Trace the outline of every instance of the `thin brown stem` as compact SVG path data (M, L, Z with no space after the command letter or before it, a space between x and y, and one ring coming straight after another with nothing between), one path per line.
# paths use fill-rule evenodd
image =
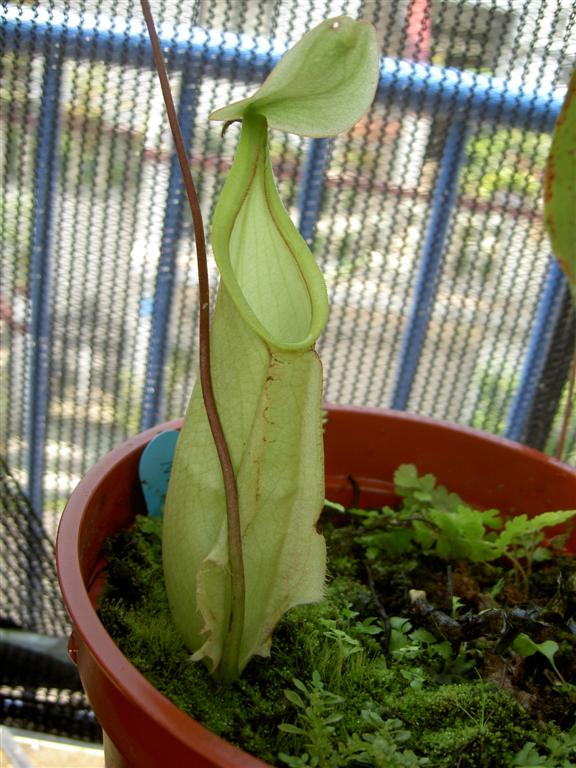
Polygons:
M391 635L391 624L390 619L384 606L381 602L377 593L374 579L372 571L369 565L366 562L365 566L369 588L375 605L380 616L384 624L384 628L383 647L386 654L389 648Z
M229 560L232 598L229 628L229 639L218 675L225 682L231 681L238 676L238 658L244 623L245 603L245 582L238 491L232 460L218 412L212 382L210 359L210 331L209 286L205 236L201 210L192 176L163 57L151 10L148 0L141 0L141 5L148 30L154 58L177 155L192 216L196 244L199 287L199 374L205 408L222 471L227 509Z
M556 458L562 459L563 457L568 428L573 410L576 393L576 348L575 346L572 362L567 399L563 414L560 434L556 449Z

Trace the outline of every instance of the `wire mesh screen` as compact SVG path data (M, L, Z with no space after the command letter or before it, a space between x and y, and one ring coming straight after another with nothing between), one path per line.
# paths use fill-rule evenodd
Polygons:
M101 733L82 688L77 669L66 656L67 637L71 628L58 587L53 544L44 530L41 522L4 461L0 457L0 551L2 555L3 578L0 593L0 722L16 728L25 728L94 741L101 739Z
M383 55L379 93L371 112L348 134L330 142L272 133L272 158L281 195L324 270L332 306L330 321L320 343L326 400L409 410L486 429L551 449L556 441L574 338L574 316L563 279L550 259L540 208L543 172L552 129L576 55L576 9L570 0L277 0L157 0L153 3L205 216L208 221L234 152L239 130L233 125L224 135L206 119L211 110L248 93L265 76L284 48L322 19L344 13L375 24ZM1 20L2 189L0 224L2 247L2 452L53 528L66 498L88 465L139 428L185 412L197 364L197 288L194 239L138 4L129 0L78 0L47 3L3 3ZM575 425L568 435L568 457L576 457Z

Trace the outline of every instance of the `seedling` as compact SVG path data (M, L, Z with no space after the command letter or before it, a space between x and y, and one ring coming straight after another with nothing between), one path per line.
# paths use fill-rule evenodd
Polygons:
M410 738L410 731L406 729L403 722L396 718L385 719L373 708L366 708L359 713L365 732L360 735L338 734L338 725L343 719L342 708L346 703L344 699L326 690L319 674L315 671L308 686L298 679L292 681L297 690L289 689L284 692L289 703L298 710L300 725L284 724L279 725L280 731L295 737L294 743L304 750L298 756L280 753L279 758L291 768L303 768L315 766L319 768L334 768L342 766L370 765L376 768L415 768L429 764L429 759L415 756L413 751L405 748L405 744Z
M566 682L557 667L554 657L559 649L558 643L553 640L547 640L537 644L534 640L524 633L520 633L514 641L512 646L514 650L524 657L529 657L537 653L539 653L546 657L558 678L562 683Z

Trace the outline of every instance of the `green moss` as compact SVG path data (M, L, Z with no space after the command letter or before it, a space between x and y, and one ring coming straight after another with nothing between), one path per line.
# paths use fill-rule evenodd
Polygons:
M504 768L513 764L513 758L530 736L537 738L532 720L508 694L479 680L465 683L445 685L430 689L406 690L401 697L384 696L383 704L388 714L400 718L413 729L420 749L431 758L433 764L439 766L459 766Z
M100 611L103 622L124 653L161 693L211 730L271 764L297 767L316 765L320 768L379 766L406 768L428 765L438 768L503 768L514 765L515 756L530 742L542 745L552 731L547 725L538 733L533 720L509 693L481 680L471 660L479 656L428 639L422 630L401 632L396 636L397 652L382 653L386 625L378 612L371 589L361 581L362 569L355 564L349 529L329 540L339 551L335 562L331 560L331 575L324 602L295 608L286 615L274 634L271 659L255 658L237 683L227 688L218 687L202 664L194 663L172 623L163 582L161 562L161 521L139 516L133 528L110 541L107 587ZM403 585L404 575L395 577Z

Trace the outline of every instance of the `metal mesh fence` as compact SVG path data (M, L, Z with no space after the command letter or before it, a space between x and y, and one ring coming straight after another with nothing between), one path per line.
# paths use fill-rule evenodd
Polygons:
M272 133L272 157L281 194L324 269L332 305L330 323L319 345L325 371L327 401L409 409L553 448L574 339L574 318L563 281L550 259L540 207L543 170L552 128L576 55L576 7L569 0L353 0L155 0L154 6L207 222L233 154L238 132L233 126L224 136L206 118L212 109L249 92L266 74L282 49L323 18L344 13L374 22L384 57L379 95L369 115L347 135L326 143ZM70 491L90 463L142 426L183 413L196 372L197 292L193 236L138 4L130 0L60 0L50 3L3 3L0 21L2 158L0 207L2 359L1 452L53 529ZM576 428L568 434L568 457L576 458Z
M2 588L0 592L0 722L13 727L30 729L95 741L101 739L101 733L82 688L76 666L66 657L67 636L71 629L57 583L53 544L43 529L41 522L3 460L0 457L0 551L2 555Z

